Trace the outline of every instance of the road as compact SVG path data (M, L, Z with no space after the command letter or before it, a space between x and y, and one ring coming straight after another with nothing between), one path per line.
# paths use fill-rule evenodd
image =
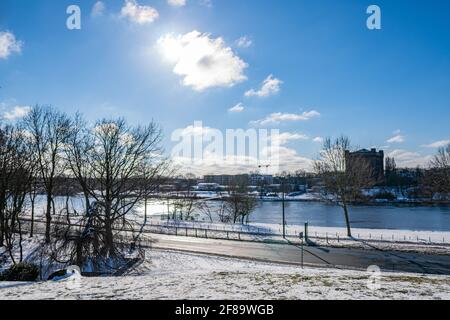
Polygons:
M307 246L304 250L303 260L305 265L312 266L341 268L346 269L350 268L366 270L368 266L377 265L383 271L388 271L436 274L445 274L450 275L450 256L391 251L370 250L347 248L327 248ZM240 258L271 262L301 265L302 261L301 247L296 245L283 244L219 240L161 235L154 234L150 235L146 234L145 238L153 240L152 248L167 249Z

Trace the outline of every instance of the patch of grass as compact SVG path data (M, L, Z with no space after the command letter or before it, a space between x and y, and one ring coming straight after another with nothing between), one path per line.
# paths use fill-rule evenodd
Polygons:
M407 282L409 283L418 285L423 284L430 284L434 285L445 284L450 284L450 278L446 279L439 279L429 278L417 276L418 277L410 276L391 276L389 277L385 277L384 279L389 282Z

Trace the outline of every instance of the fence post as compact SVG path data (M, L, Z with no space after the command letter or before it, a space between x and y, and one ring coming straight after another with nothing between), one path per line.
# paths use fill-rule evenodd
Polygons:
M195 229L195 236L198 237L198 229Z
M305 225L305 241L308 241L309 236L308 231L308 222L306 222Z
M227 230L227 238L229 241L229 232Z

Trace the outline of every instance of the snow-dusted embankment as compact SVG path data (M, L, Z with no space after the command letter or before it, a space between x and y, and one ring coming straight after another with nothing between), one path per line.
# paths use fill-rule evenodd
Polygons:
M358 271L347 271L332 269L302 269L297 267L183 253L167 252L154 250L147 252L147 260L134 273L121 277L85 278L75 282L56 282L52 281L37 283L0 283L0 299L450 299L450 276L424 276L398 273L392 274L382 274L369 281L370 273Z

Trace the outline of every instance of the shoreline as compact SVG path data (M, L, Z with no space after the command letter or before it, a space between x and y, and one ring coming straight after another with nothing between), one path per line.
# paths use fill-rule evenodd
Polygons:
M406 201L398 200L393 201L377 201L357 202L353 202L350 206L375 206L379 207L386 206L394 206L425 207L450 207L450 202L440 202L425 200L410 200ZM167 197L163 196L153 196L147 200L174 200L181 199L205 201L205 200L212 201L216 201L218 202L225 200L219 196L204 197L200 196L196 197L181 197L171 196ZM332 202L316 198L291 198L287 197L284 201L287 202L298 202L317 203L333 205L338 205ZM282 203L283 199L262 199L257 196L256 200L263 203L267 202L268 203L272 202L275 203Z

